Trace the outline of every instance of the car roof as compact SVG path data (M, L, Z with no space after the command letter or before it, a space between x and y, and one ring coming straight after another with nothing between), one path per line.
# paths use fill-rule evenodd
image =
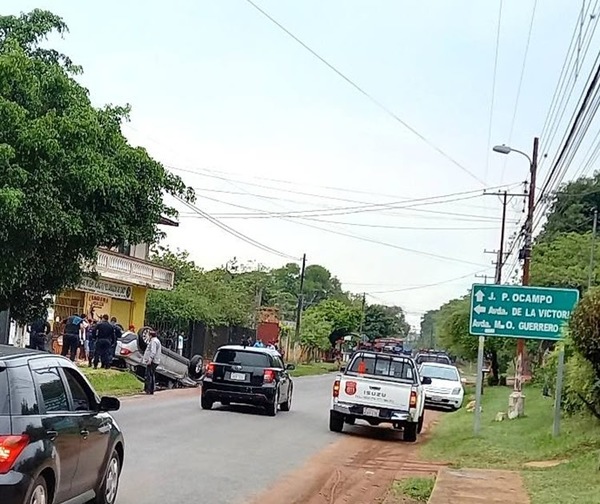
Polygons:
M257 353L269 354L270 355L278 356L282 355L275 349L270 349L266 347L258 347L238 345L226 345L218 348L218 350L226 350L247 351Z
M32 359L47 357L62 358L61 356L42 351L8 345L0 344L0 367L4 367L13 365L15 366L20 365Z
M426 361L421 364L421 366L437 367L442 368L447 368L456 369L458 372L458 368L455 365L439 363L439 362L430 361Z

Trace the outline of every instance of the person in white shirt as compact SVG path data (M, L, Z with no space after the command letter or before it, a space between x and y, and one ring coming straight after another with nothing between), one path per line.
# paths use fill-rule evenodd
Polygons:
M162 350L162 346L160 340L159 340L155 331L151 331L149 334L150 338L143 357L143 362L146 366L144 392L150 395L154 394L156 385L155 375L156 369L160 363Z

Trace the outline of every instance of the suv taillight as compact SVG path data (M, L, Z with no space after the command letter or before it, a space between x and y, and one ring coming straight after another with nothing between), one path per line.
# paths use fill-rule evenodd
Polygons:
M340 387L340 380L336 380L334 383L333 388L333 396L334 398L338 398L339 397Z
M206 370L205 377L210 378L212 378L214 374L215 366L212 362L207 365Z
M0 436L0 474L5 474L9 472L17 458L29 443L29 436L25 435L11 435L9 436Z
M265 369L263 379L264 383L271 383L275 381L275 371L271 369Z
M131 350L130 350L126 348L121 348L120 355L122 355L126 356L131 354L132 353Z
M415 390L411 391L410 399L410 403L409 404L410 408L415 408L417 405L417 394Z

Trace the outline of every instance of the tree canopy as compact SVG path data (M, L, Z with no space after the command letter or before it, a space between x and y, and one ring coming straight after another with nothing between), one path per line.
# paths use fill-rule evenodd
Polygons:
M41 9L18 16L0 16L0 222L0 310L9 308L13 318L24 321L44 305L48 296L77 283L86 265L93 264L98 246L111 247L126 241L130 243L152 242L158 235L157 223L162 214L173 215L175 211L163 202L163 193L191 198L181 180L168 172L143 149L132 147L121 133L120 124L128 118L129 107L111 106L96 108L91 104L88 92L75 78L80 69L65 55L39 45L52 32L67 34L67 26L60 17Z
M401 307L375 304L366 306L363 330L364 334L371 340L382 337L382 338L395 336L405 338L408 334L410 330L410 325L406 321L404 312Z

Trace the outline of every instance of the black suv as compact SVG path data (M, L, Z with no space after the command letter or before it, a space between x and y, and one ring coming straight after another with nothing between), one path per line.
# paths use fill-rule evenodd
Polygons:
M228 345L218 349L212 362L207 365L202 383L201 408L206 409L211 409L215 401L225 405L236 403L247 404L264 407L269 416L276 416L279 408L283 411L289 411L291 407L293 388L293 383L287 371L295 369L292 364L285 365L281 356L277 351L265 348Z
M67 501L75 503L115 504L124 453L124 443L122 433L108 411L118 410L120 405L118 399L107 397L99 398L87 380L70 360L54 355L0 344L0 504L59 504Z

